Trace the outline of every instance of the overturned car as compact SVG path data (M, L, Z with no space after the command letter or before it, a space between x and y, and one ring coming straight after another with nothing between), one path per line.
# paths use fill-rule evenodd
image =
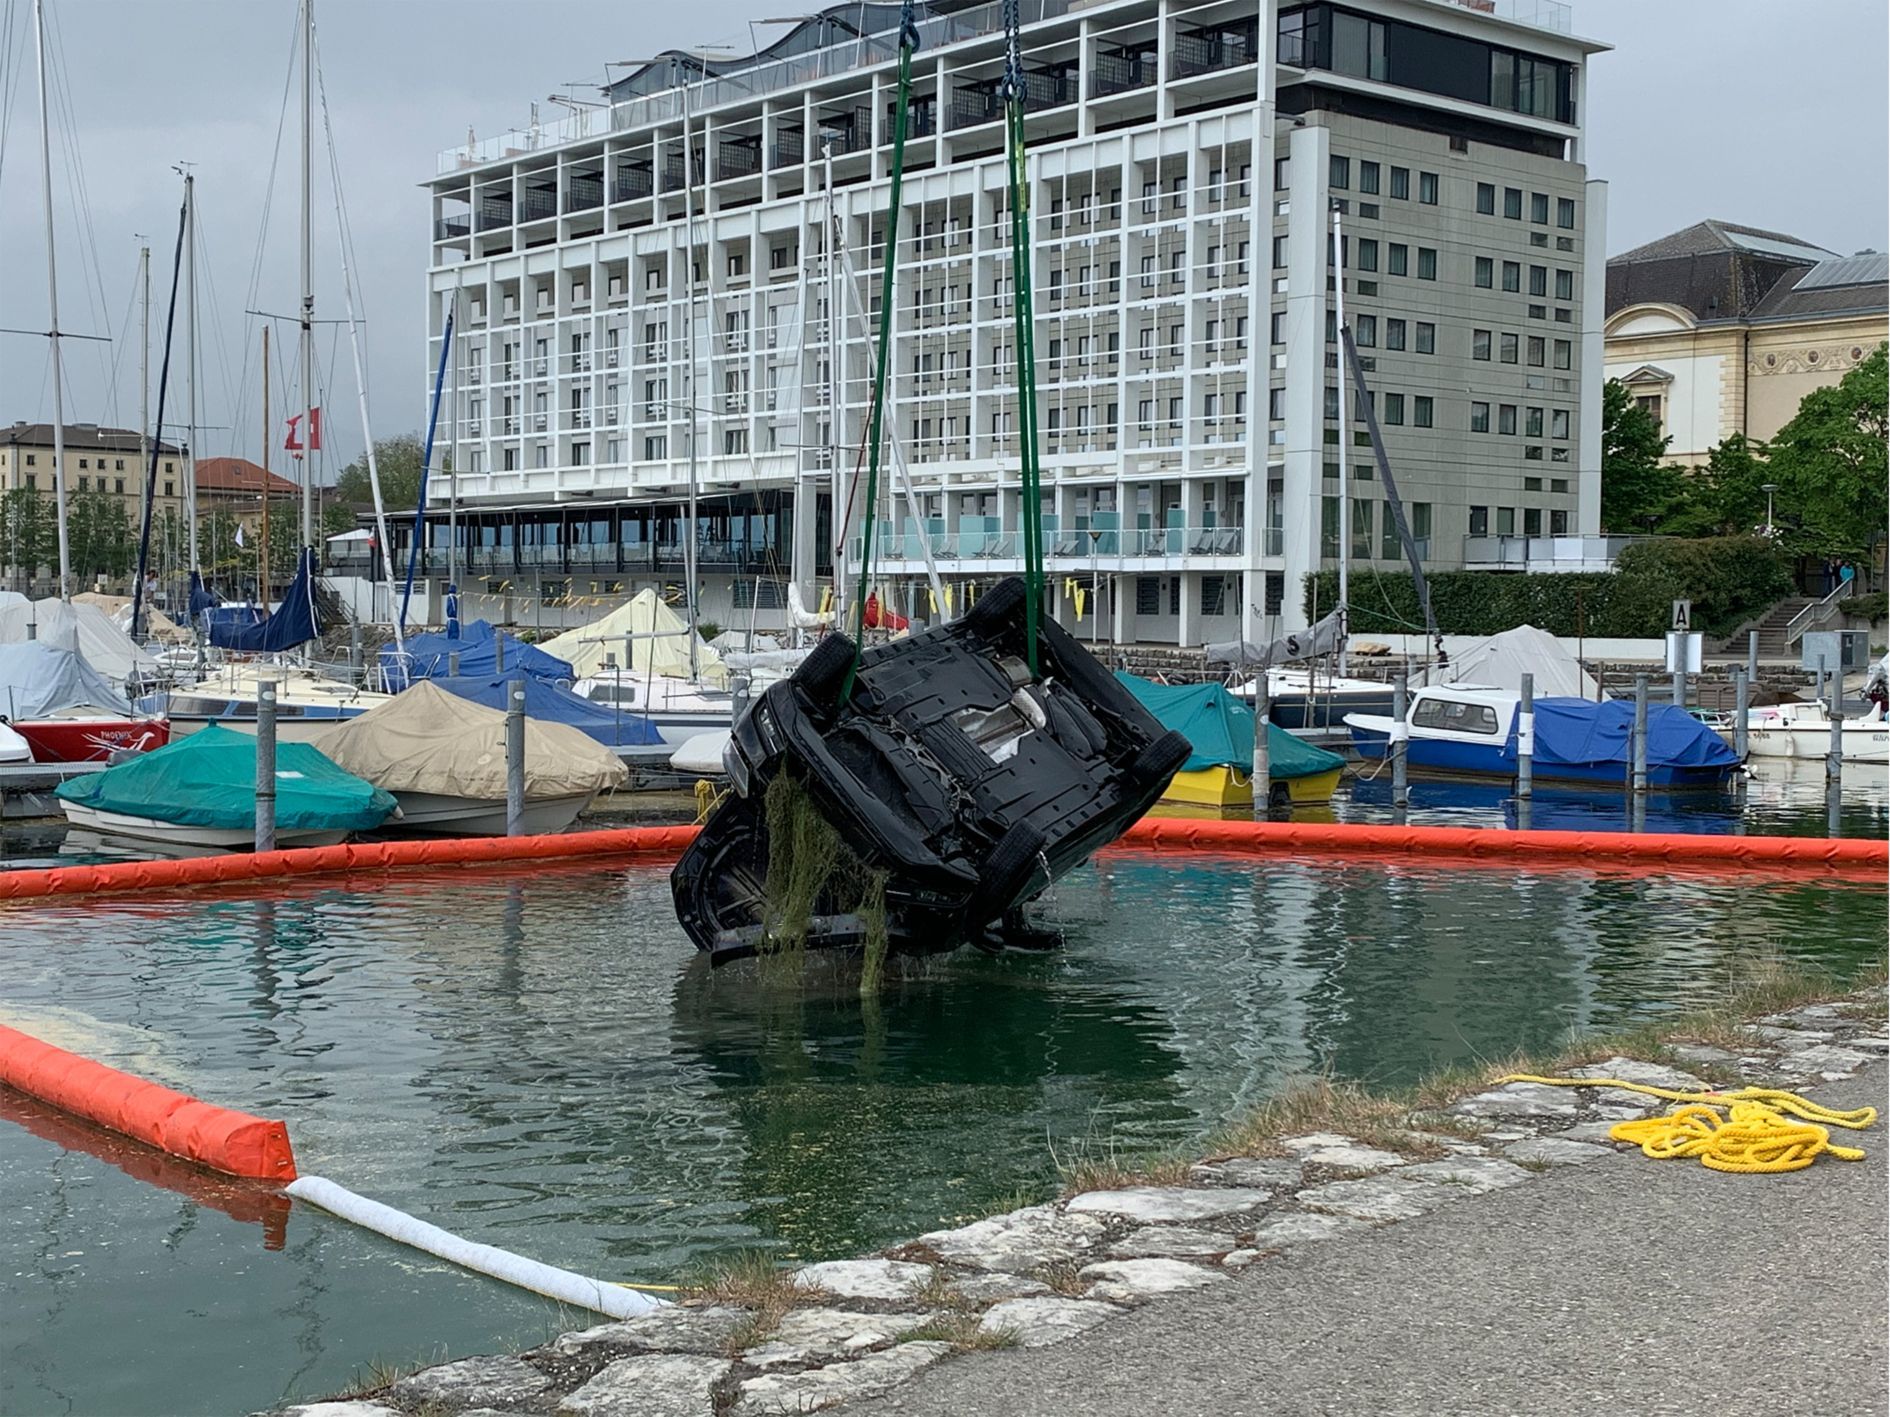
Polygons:
M734 728L724 761L735 790L710 817L671 875L678 918L694 943L718 963L784 948L878 947L916 955L996 942L1021 926L1021 905L1118 835L1152 805L1191 750L1186 737L1163 729L1073 637L1045 617L1038 626L1038 674L1029 670L1024 583L1014 577L990 589L960 620L864 651L854 672L855 644L842 634L826 637L790 677L769 687Z

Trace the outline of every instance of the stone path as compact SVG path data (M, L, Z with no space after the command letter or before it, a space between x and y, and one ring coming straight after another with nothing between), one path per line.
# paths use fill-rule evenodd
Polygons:
M1517 1194L1538 1176L1584 1166L1622 1150L1606 1136L1612 1123L1668 1104L1615 1089L1512 1084L1463 1098L1448 1108L1464 1134L1415 1135L1414 1156L1332 1133L1283 1139L1285 1156L1208 1161L1191 1169L1189 1184L1096 1191L927 1235L878 1257L810 1266L794 1275L811 1300L770 1327L739 1307L688 1304L570 1334L524 1355L472 1358L422 1370L365 1399L288 1407L283 1417L485 1417L499 1413L615 1417L777 1417L885 1397L896 1408L910 1381L972 1341L1038 1350L1081 1337L1086 1352L1107 1335L1093 1332L1140 1308L1203 1303L1250 1313L1266 1292L1268 1266L1282 1275L1311 1250L1353 1241L1493 1192ZM1890 1050L1882 1022L1865 1023L1826 1003L1758 1021L1741 1051L1681 1046L1676 1056L1766 1085L1812 1087L1846 1078ZM1569 1072L1697 1091L1708 1083L1684 1070L1619 1058ZM1030 1401L982 1392L923 1410L1037 1411ZM966 1374L999 1364L958 1363L913 1393L976 1382ZM1002 1358L1006 1391L1037 1360L1018 1355ZM1340 1303L1321 1317L1334 1336L1347 1332L1349 1311ZM1556 1274L1524 1276L1554 1303ZM1662 1364L1675 1355L1628 1358L1633 1336L1625 1335L1621 1361ZM1477 1252L1468 1283L1502 1261ZM1863 1143L1875 1154L1884 1147L1881 1128ZM1199 1337L1210 1353L1219 1340L1211 1327ZM1335 1393L1332 1410L1362 1410ZM1641 1411L1692 1411L1650 1401ZM1068 1412L1069 1396L1040 1410ZM1774 1179L1723 1178L1766 1187Z

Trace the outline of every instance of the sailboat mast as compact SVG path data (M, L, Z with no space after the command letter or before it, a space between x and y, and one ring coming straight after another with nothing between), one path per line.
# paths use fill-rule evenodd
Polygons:
M187 505L191 568L194 572L199 566L196 487L197 420L197 288L195 276L195 253L194 176L185 171L185 257L188 292L186 370L187 398L187 436L185 450L183 483Z
M1347 382L1341 369L1337 384L1339 436L1337 450L1337 465L1339 485L1338 546L1338 601L1342 612L1349 604L1349 560L1350 556L1352 495L1348 473L1349 447L1352 436L1348 408ZM1335 324L1338 337L1342 339L1345 326L1344 296L1346 273L1344 257L1345 251L1340 212L1335 205L1332 214L1332 262L1335 284ZM1348 668L1343 619L1340 621L1341 632L1337 652L1337 673L1344 674Z
M698 495L696 278L695 257L695 175L690 90L686 82L682 90L686 233L687 331L688 382L684 395L688 406L688 467L687 512L684 545L690 679L699 677L698 633L699 617L697 578ZM708 275L705 259L704 278Z
M148 468L150 459L149 434L150 420L149 397L149 271L150 249L148 244L141 246L139 267L141 294L141 328L139 454L139 465L142 470ZM144 499L146 505L153 500L155 493L147 476Z
M300 232L300 353L302 473L301 542L305 549L313 545L313 503L315 406L311 221L312 199L313 0L302 0L302 118Z
M69 601L71 594L71 571L68 530L63 411L63 388L58 307L58 293L53 211L44 15L44 0L34 0L42 163L42 188L47 257L53 406L53 473L59 566L59 599Z
M448 415L449 437L444 469L448 488L448 585L456 594L459 580L457 496L457 447L460 431L457 344L450 341ZM446 326L451 331L457 312L457 289L450 295Z
M844 422L845 380L840 368L844 353L839 261L842 226L837 210L834 186L834 144L831 135L824 140L824 187L826 198L828 393L829 419L830 513L836 622L846 601L845 531L849 519L843 509L844 481L841 452L845 445Z
M262 331L262 402L261 406L262 452L262 503L260 533L260 551L259 600L262 613L265 618L269 615L269 531L270 453L273 434L269 405L270 331L265 321Z

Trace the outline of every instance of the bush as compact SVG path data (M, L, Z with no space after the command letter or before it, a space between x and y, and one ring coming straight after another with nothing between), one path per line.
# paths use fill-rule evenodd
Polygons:
M1528 623L1560 636L1642 638L1663 635L1670 626L1672 600L1691 599L1696 630L1723 637L1792 591L1789 567L1782 551L1755 537L1694 539L1669 538L1633 544L1622 552L1612 573L1441 572L1427 576L1435 618L1442 633L1483 636ZM1363 570L1353 572L1350 629L1355 634L1422 633L1424 625L1411 575ZM1307 578L1307 609L1331 606L1337 599L1337 571L1323 571Z

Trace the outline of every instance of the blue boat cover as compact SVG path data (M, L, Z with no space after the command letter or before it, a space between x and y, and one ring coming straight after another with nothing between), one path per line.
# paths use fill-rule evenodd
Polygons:
M1632 701L1608 700L1597 703L1577 698L1551 697L1535 700L1534 762L1540 768L1557 764L1627 764L1634 711ZM1649 705L1647 712L1647 756L1649 768L1732 768L1739 760L1716 732L1675 705ZM1516 754L1517 729L1513 721L1504 754L1512 757Z
M1195 750L1180 771L1195 771L1226 764L1247 771L1252 767L1255 715L1253 709L1231 694L1223 684L1164 685L1118 670L1115 676L1164 728L1181 731ZM1344 758L1302 741L1276 725L1268 723L1270 776L1287 781L1342 767Z
M315 638L321 633L313 597L313 552L304 548L300 558L296 575L280 605L264 620L251 624L233 624L210 617L209 640L215 646L250 653L273 653L285 651Z
M498 675L496 644L503 638L505 675L518 671L533 679L571 682L577 677L572 665L499 630L483 619L465 626L457 639L446 633L422 633L405 639L407 658L404 667L393 645L384 646L380 653L382 671L391 691L403 688L414 679L443 679L450 675L451 656L457 652L461 677L474 678Z
M69 779L56 789L56 795L109 813L217 829L240 830L252 825L255 817L256 737L212 724L189 736L90 776ZM303 831L368 830L380 825L396 808L394 796L346 772L308 743L278 742L276 820L280 829Z
M527 717L565 724L610 747L653 746L664 741L652 721L644 715L618 712L614 707L598 704L544 680L522 677ZM508 650L508 669L505 675L438 677L431 681L440 688L477 703L503 710L508 707L508 687L513 681Z

